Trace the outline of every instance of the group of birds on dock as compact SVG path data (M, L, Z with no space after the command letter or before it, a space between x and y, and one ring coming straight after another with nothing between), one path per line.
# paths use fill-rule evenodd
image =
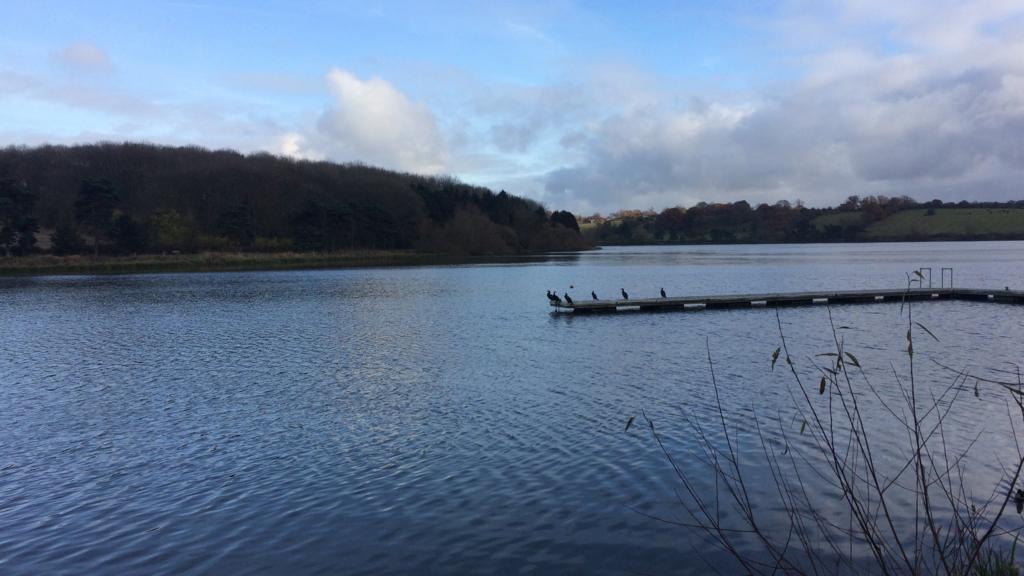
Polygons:
M574 306L574 301L566 291L561 298L556 291L547 290L547 297L552 304L558 305L567 304L570 306ZM623 300L629 300L629 295L624 288L620 288L620 292ZM660 294L662 298L667 298L667 294L663 286L660 290ZM599 299L595 291L591 291L591 296L594 301L598 301Z

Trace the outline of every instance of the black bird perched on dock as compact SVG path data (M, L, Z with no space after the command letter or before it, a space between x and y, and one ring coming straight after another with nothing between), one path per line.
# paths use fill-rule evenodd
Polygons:
M628 300L629 298L628 294L623 288L621 289L620 289L623 299Z
M564 296L565 301L570 305L570 306L574 304L573 300L572 299L568 294L569 293L565 293Z
M550 302L555 302L555 297L552 293L551 290L547 290L546 295Z
M552 299L555 303L560 304L562 303L562 299L554 292L552 292Z
M665 292L664 288L661 288L660 290L660 294L662 298L667 298L666 292Z
M597 293L593 291L591 292L592 298L594 301L598 300L598 298L596 294Z

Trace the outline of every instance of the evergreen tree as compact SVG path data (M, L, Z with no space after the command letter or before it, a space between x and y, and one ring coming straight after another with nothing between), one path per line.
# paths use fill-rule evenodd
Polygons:
M31 192L25 182L10 178L0 179L0 243L6 256L11 256L12 250L16 254L27 254L34 250L36 239L35 235L38 230L37 222L32 213L36 199L35 195Z
M83 180L80 187L78 198L74 205L76 219L79 225L93 236L94 255L99 255L99 244L101 237L109 235L112 226L114 210L118 202L118 196L112 184L107 180Z
M57 255L63 255L76 254L82 251L85 245L84 240L70 221L65 221L57 227L52 238L52 252Z
M114 243L115 249L118 253L136 253L144 251L146 247L146 234L142 225L133 218L126 214L119 214L114 219L111 232L111 236Z
M241 248L246 248L253 245L255 238L253 211L252 207L246 203L231 208L222 213L219 218L217 227L220 233L234 241Z

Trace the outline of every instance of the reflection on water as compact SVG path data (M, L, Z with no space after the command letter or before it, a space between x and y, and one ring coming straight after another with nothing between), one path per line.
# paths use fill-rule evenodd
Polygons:
M954 266L959 286L1024 286L1024 243L619 248L515 263L414 268L0 279L0 409L5 417L0 453L0 571L18 573L455 573L528 571L547 573L701 572L688 533L646 517L678 515L672 474L641 426L622 432L627 417L642 410L655 419L684 463L695 447L684 431L679 408L702 415L712 408L704 346L710 343L724 400L740 426L754 407L760 415L789 411L785 375L768 368L777 340L774 310L579 317L549 314L545 289L614 295L622 286L636 297L654 296L662 285L674 295L903 286L909 268ZM919 380L943 385L950 378L926 359L936 353L954 367L1018 361L1024 308L984 303L940 302L915 305L915 316L943 339L919 344ZM880 383L891 377L890 363L902 363L904 323L896 303L833 308L847 345ZM1009 441L999 396L984 391L957 410L953 430L960 441L983 432L997 439L986 449L996 452ZM832 338L824 308L783 309L782 321L796 359L827 350ZM989 481L995 471L981 467L978 483ZM879 430L893 423L878 414Z

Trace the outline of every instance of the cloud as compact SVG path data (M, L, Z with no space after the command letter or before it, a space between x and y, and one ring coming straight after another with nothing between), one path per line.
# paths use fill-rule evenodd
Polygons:
M303 158L304 140L300 133L287 133L280 137L278 144L278 148L281 153L287 156L299 158Z
M59 64L73 71L94 72L106 72L112 70L113 66L106 53L94 44L86 42L72 43L51 56Z
M582 120L592 111L593 101L582 91L581 87L570 83L561 83L541 86L525 86L506 84L481 88L472 103L473 115L490 123L489 134L490 140L500 153L517 154L527 153L549 133L563 129L571 123Z
M251 99L192 99L176 97L173 93L149 93L129 88L111 78L96 78L85 75L27 73L0 67L0 102L9 113L17 116L19 108L39 115L41 109L66 119L60 128L49 128L49 137L38 131L8 131L3 141L13 143L47 141L66 143L94 140L141 140L172 144L197 144L210 147L229 147L245 152L264 150L304 159L358 162L399 170L430 174L442 173L450 167L448 150L431 110L421 103L410 100L389 83L376 77L364 81L343 70L331 70L325 82L333 97L330 105L320 113L274 115L272 110L253 110ZM62 61L67 58L77 66L100 66L106 58L77 44L61 52ZM293 77L266 75L260 78L289 80ZM296 87L294 82L285 84L284 89ZM274 81L269 88L282 88ZM321 95L325 84L320 82Z
M161 108L147 98L125 91L114 89L101 82L91 82L78 78L54 78L8 70L0 68L0 97L22 96L37 102L57 103L70 109L96 111L118 116L133 115L157 115Z
M196 144L217 148L226 147L244 151L274 149L290 122L245 110L245 101L190 100L171 97L163 93L152 94L126 88L116 83L81 75L31 74L0 68L0 109L12 120L0 137L0 144L14 144L47 142L68 144L100 141L142 140L168 144ZM29 118L60 118L60 123L33 121Z
M910 195L920 199L1018 198L1024 175L1024 48L1016 28L996 25L1011 15L1024 15L1024 8L1000 1L969 6L942 2L937 15L933 3L873 12L866 1L841 3L834 20L816 19L814 24L823 37L834 31L835 43L817 47L801 60L797 77L731 101L689 102L682 90L663 87L645 104L611 111L581 136L575 131L571 146L583 153L580 161L550 171L545 178L545 201L582 210L659 207L705 201L803 199L814 205L833 204L852 194ZM882 51L876 37L880 20L892 34ZM937 23L958 18L949 36L940 32Z
M449 166L448 152L432 111L424 104L412 101L387 81L375 77L363 81L345 70L333 69L327 74L327 84L334 98L333 104L322 114L308 135L289 135L283 142L282 152L293 156L329 158L338 161L357 161L387 168L417 173L434 174L442 172Z

